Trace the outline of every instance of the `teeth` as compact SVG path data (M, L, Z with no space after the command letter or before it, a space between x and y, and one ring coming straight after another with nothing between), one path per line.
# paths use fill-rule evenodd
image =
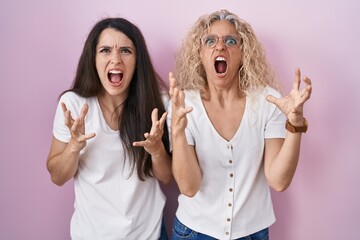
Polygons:
M225 61L225 58L223 57L218 57L214 60L219 61Z
M119 74L123 72L116 70L110 70L109 73L115 74Z

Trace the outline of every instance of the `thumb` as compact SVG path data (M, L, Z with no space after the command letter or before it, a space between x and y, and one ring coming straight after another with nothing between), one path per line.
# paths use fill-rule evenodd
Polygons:
M268 95L266 98L267 101L271 103L276 104L277 100L277 98L276 98L272 95Z

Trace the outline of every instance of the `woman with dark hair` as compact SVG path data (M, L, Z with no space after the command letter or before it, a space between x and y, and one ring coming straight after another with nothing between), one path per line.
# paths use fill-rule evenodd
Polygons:
M165 202L165 197L161 190L158 180L166 184L171 180L171 157L169 153L169 141L164 102L169 98L160 91L167 89L154 69L142 33L134 24L122 18L107 18L96 23L87 37L79 62L73 86L61 94L54 121L52 142L47 164L53 182L60 186L73 178L75 187L75 208L71 223L71 239L167 239L163 221L163 209Z

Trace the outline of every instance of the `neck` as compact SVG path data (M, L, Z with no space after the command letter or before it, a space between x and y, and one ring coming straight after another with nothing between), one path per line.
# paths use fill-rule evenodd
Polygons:
M209 87L206 92L205 96L207 96L203 99L204 101L213 102L214 104L227 105L227 103L230 103L236 101L243 98L246 95L240 91L237 87L227 88L228 89L222 88L218 88L214 86L209 86Z
M120 115L123 108L123 102L125 101L120 101L113 98L111 98L105 95L101 96L99 94L98 99L98 101L103 115L108 125L114 130L118 130L118 123Z

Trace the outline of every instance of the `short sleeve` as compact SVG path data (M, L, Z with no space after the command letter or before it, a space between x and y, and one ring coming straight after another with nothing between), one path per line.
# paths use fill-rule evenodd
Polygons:
M85 101L81 101L81 98L74 93L70 92L66 92L68 93L63 94L60 99L57 106L54 119L53 128L53 133L54 137L60 141L68 143L72 137L68 128L65 124L65 120L63 111L62 110L61 103L65 103L66 106L68 110L70 110L72 117L75 118L79 116L81 108Z
M268 106L268 117L267 122L265 128L265 138L285 138L286 133L285 126L286 116L281 112L279 108L275 105L271 103L267 102ZM277 98L283 97L281 95L281 94L273 89L268 89L270 94Z

